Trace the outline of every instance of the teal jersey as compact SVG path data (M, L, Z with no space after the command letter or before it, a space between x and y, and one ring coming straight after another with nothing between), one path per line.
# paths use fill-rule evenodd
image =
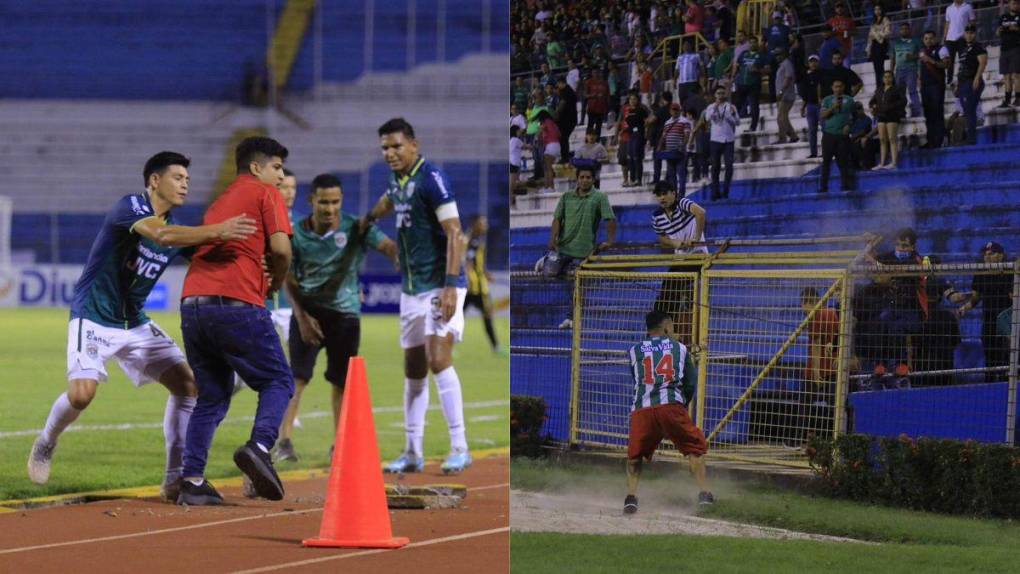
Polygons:
M291 308L291 304L287 298L285 290L281 288L271 296L265 300L265 305L267 309L271 311ZM288 208L287 212L288 218L291 223L292 228L294 227L293 222L293 209Z
M436 211L448 211L456 214L456 201L445 174L421 157L406 177L391 173L386 193L395 208L398 235L399 258L403 293L415 295L445 286L447 258L447 239ZM467 287L462 269L456 286Z
M629 357L635 386L631 410L673 403L687 405L694 397L697 380L697 372L688 350L682 343L667 337L651 337L630 348Z
M736 84L747 86L760 85L764 67L768 65L768 58L764 53L753 51L749 49L742 53L738 60L738 67L736 77ZM757 67L758 71L754 71L752 67Z
M851 124L854 105L854 100L850 95L841 95L842 104L840 110L834 113L827 118L823 120L823 132L835 135L843 135L843 129ZM834 94L824 98L821 105L822 109L832 108L837 103L837 98Z
M123 196L107 215L92 245L81 276L75 285L70 314L71 318L83 318L104 326L128 329L150 322L143 309L145 301L171 260L180 253L191 254L192 248L164 247L137 234L132 228L139 221L155 215L147 193ZM175 224L169 211L164 217L167 224Z
M358 218L352 215L341 213L338 229L319 235L314 231L310 215L295 227L292 239L292 270L298 283L302 302L306 305L360 316L361 308L360 296L361 292L358 274L368 248L378 248L388 237L375 225L371 225L364 236L357 235Z
M892 46L896 69L911 70L917 70L919 62L917 58L922 48L922 44L917 38L909 38L905 39L901 37L892 42ZM912 60L907 58L911 55L915 57ZM882 78L878 78L879 84Z

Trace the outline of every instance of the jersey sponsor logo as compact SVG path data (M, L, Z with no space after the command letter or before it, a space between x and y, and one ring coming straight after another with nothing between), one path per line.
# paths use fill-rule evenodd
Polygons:
M163 254L155 252L140 243L137 247L138 255L134 261L129 260L126 265L127 268L137 273L137 275L152 279L157 279L162 271L164 266L169 262L169 258Z
M109 339L95 334L94 330L91 329L86 331L86 341L90 342L94 345L95 344L101 344L106 347L112 346Z
M342 232L337 232L334 237L335 246L339 249L343 249L347 245L348 241L348 237L346 233Z
M437 185L443 198L446 199L450 197L450 194L446 187L440 174L438 171L433 171L431 174Z
M406 203L399 203L395 205L396 217L396 228L398 229L410 228L412 224L412 219L411 214L412 208L410 204Z
M143 215L150 212L148 206L142 205L139 201L137 196L131 196L132 209L136 215Z

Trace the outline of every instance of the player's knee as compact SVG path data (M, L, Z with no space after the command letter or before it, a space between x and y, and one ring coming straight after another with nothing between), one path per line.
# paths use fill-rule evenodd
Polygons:
M67 393L68 400L72 407L78 410L83 410L88 407L95 395L96 389L95 385L91 381L83 383L77 384L72 382Z
M453 361L448 357L434 357L429 359L429 369L433 374L437 374L445 370L451 366Z

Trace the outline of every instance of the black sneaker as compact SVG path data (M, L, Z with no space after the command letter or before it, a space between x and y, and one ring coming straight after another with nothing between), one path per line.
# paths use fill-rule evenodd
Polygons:
M180 492L177 498L177 505L201 506L206 505L222 505L224 502L223 498L208 480L197 486L187 480L182 480L180 488Z
M638 501L635 495L627 495L625 499L624 510L624 514L633 514L637 512L638 508Z
M275 470L269 453L264 452L254 442L250 441L237 449L234 454L234 462L242 472L250 478L258 496L275 501L283 500L284 488Z
M698 505L711 505L715 503L714 497L712 493L708 491L701 491L698 495Z

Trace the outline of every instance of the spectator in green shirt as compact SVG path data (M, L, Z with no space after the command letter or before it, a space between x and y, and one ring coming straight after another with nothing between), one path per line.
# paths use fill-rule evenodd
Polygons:
M904 23L900 25L900 37L893 41L893 70L897 87L908 94L910 103L911 117L920 117L922 109L918 87L918 60L922 45L920 40L911 36L911 29L908 23ZM876 78L876 82L881 82L881 78Z
M845 192L853 191L853 176L850 158L850 146L849 133L853 118L854 98L845 94L845 84L840 80L836 80L832 85L833 95L825 97L821 105L821 118L823 122L822 159L821 177L819 187L819 193L827 193L832 160L835 157L840 172L841 190Z
M606 194L593 187L594 179L594 168L587 166L577 167L577 186L575 190L564 193L560 198L555 210L548 247L551 252L544 257L543 270L546 276L557 277L593 253L611 247L615 241L617 226L615 215ZM595 243L600 221L607 221L606 240L596 247ZM572 323L568 316L559 328L570 328Z
M757 131L760 114L760 99L762 74L768 72L768 59L766 53L759 48L758 38L753 36L749 39L749 47L734 63L736 70L735 80L736 86L736 95L735 102L737 109L743 111L746 104L750 103L750 112L751 122L749 131L753 132Z
M721 83L728 82L729 71L732 65L734 54L734 49L730 46L729 41L725 38L720 38L717 43L717 54L712 66L710 78L711 77L712 82L709 88L709 93L714 93L716 87Z
M367 250L371 248L382 253L397 264L397 245L375 225L370 225L364 233L359 233L358 217L341 211L343 196L341 180L332 174L320 174L313 179L311 193L312 214L294 226L294 233L291 240L293 253L292 266L285 287L293 307L288 345L291 365L295 380L295 389L281 426L276 455L279 459L297 460L291 439L294 420L297 415L302 394L312 376L317 356L322 349L326 349L327 363L324 377L332 385L332 404L334 431L338 422L349 358L358 354L360 338L361 293L358 274Z

